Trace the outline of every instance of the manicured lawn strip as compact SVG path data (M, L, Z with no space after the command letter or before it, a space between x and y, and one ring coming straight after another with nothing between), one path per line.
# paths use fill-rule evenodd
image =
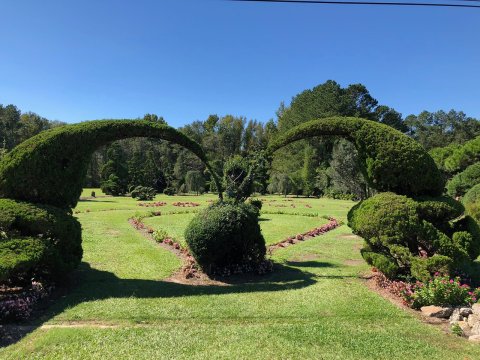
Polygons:
M89 212L77 214L84 228L84 262L76 275L78 283L65 297L58 300L38 323L58 325L76 323L89 324L94 327L38 329L16 344L0 350L1 359L126 358L150 359L155 358L247 358L252 359L281 358L330 359L480 359L480 348L452 335L445 335L437 328L424 324L369 290L357 276L369 269L359 255L360 238L353 237L345 225L326 234L274 252L276 271L265 276L252 277L239 283L234 278L228 286L193 286L163 281L178 268L181 264L175 256L146 239L126 221L134 212L130 204L121 203L126 199L116 199L120 206L130 206L130 210ZM263 222L273 225L289 217L277 214L278 219ZM191 214L165 216L173 221ZM97 328L102 324L118 326L114 328ZM318 219L298 216L297 221Z

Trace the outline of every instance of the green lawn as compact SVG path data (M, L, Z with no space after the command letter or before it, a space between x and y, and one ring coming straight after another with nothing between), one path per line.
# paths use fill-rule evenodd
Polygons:
M327 234L275 252L276 271L268 275L255 277L243 282L233 281L227 286L191 286L165 281L181 264L172 254L148 240L131 227L126 220L138 211L148 213L129 198L100 198L95 200L80 202L76 210L84 231L84 261L76 274L77 284L63 297L50 306L45 316L35 322L36 329L16 344L0 350L0 359L157 359L420 359L480 359L480 347L424 323L369 290L357 276L368 269L357 251L362 240L351 236L348 227L343 226ZM298 215L270 214L277 211L288 213L330 215L344 221L351 202L320 199L295 199L291 202L279 197L268 197L269 201L264 207L262 226L267 242L273 242L321 224L326 219ZM163 227L179 239L192 214L168 215L168 212L180 210L171 204L176 201L195 201L205 206L214 196L191 196L173 197L159 196L156 201L166 201L168 205L160 208L161 216L144 220L153 226ZM274 205L287 203L289 207Z

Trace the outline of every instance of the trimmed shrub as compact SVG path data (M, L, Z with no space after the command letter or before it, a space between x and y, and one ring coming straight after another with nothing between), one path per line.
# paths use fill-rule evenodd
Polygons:
M250 204L256 208L260 211L262 208L263 204L262 200L258 199L250 199L249 201L249 205Z
M211 274L236 265L241 266L247 264L259 264L264 260L266 252L265 241L261 233L258 221L258 212L253 206L243 203L217 202L202 211L192 219L185 232L185 238L192 254L202 269L207 273Z
M254 178L251 166L246 158L236 155L227 160L224 165L224 182L225 192L227 197L236 201L245 201L250 196L253 191L253 182Z
M28 276L35 276L48 277L54 279L61 279L68 272L78 265L82 257L81 238L81 227L77 220L64 210L45 205L37 205L6 199L0 199L0 226L3 236L0 240L0 282L15 279L24 279Z
M454 150L450 156L445 159L445 169L451 173L461 171L471 165L480 161L480 135L474 139L470 140Z
M473 261L477 258L480 250L480 239L478 226L468 217L464 217L458 220L454 220L463 213L463 207L453 199L442 197L437 199L427 198L416 200L404 196L391 193L381 193L354 206L348 214L348 224L352 229L354 233L364 238L366 243L361 252L365 260L371 265L377 268L391 279L398 277L413 277L423 281L427 280L435 273L470 272Z
M434 148L429 151L429 154L433 159L437 166L441 171L448 172L445 166L445 163L446 159L452 155L455 150L461 147L461 145L457 144L451 144L445 147L440 147Z
M462 196L475 185L480 184L480 162L469 166L462 172L456 175L450 180L448 181L446 186L448 195L454 197L458 196Z
M414 196L425 195L438 196L443 192L444 182L442 175L433 160L419 143L398 131L386 125L367 120L356 118L331 117L304 123L288 131L274 140L269 146L269 151L272 152L288 144L298 140L319 136L340 136L352 142L358 151L361 168L365 178L371 187L379 191L389 191L404 195Z
M473 217L477 222L480 222L480 184L477 184L477 185L473 187L467 192L462 200L463 203L465 207L467 213Z
M99 147L116 140L135 137L143 137L158 138L170 141L189 149L203 161L207 168L211 170L205 154L200 145L182 133L166 125L140 120L102 120L62 126L43 132L27 140L16 147L2 158L0 162L0 197L28 201L34 203L48 204L63 208L72 208L76 206L81 193L84 180L92 153ZM210 170L213 180L218 181L217 174Z
M131 192L131 197L138 200L144 201L148 201L153 200L156 195L156 190L150 187L140 186L136 186Z

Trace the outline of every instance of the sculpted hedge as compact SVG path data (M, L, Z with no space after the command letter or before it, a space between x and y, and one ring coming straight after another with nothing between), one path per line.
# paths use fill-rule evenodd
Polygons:
M2 233L0 240L0 282L15 281L38 275L58 279L79 264L82 256L80 223L71 215L71 208L76 206L82 190L82 185L92 153L99 147L115 140L134 137L146 137L164 139L180 145L190 150L200 158L211 171L204 152L198 144L183 134L168 126L146 121L118 120L114 121L95 121L60 127L43 132L19 145L4 157L0 163L0 198L0 226ZM221 190L221 184L213 171L212 176Z
M371 265L377 268L390 278L401 276L407 277L411 276L420 280L427 280L436 272L447 274L456 272L472 273L473 261L480 255L480 230L474 220L468 216L460 218L464 212L463 205L450 198L420 198L415 200L407 197L390 193L381 193L358 204L351 209L348 216L348 225L353 229L354 233L364 238L366 243L361 252L365 260Z
M134 137L144 137L164 139L187 148L200 158L211 172L220 190L220 184L216 175L212 170L200 145L172 127L147 121L127 120L106 121L94 121L72 125L64 126L43 132L14 148L0 163L0 197L27 201L35 203L48 204L63 208L71 208L75 207L80 196L87 166L93 152L99 147L116 140Z
M399 194L412 196L425 195L437 196L442 194L444 181L440 172L432 159L420 144L398 131L388 126L371 121L355 118L332 117L318 120L314 120L295 127L273 142L269 147L269 151L274 151L294 141L317 136L339 136L351 141L358 150L363 174L370 186L380 191L390 191Z
M378 190L379 194L356 205L349 213L349 225L355 234L362 236L366 242L361 254L367 262L376 267L391 278L402 276L425 280L436 272L448 273L459 272L468 273L472 271L473 262L480 254L480 230L474 220L469 216L463 215L465 209L460 203L451 198L441 197L444 187L443 177L433 160L420 144L396 130L384 125L363 119L334 117L307 122L287 132L270 144L269 150L272 152L294 141L317 136L339 136L352 142L358 151L364 176L370 186ZM439 159L450 157L463 164L466 160L457 160L479 156L471 151L475 144L468 144L462 151L460 156L457 149L451 149L448 154L437 154Z

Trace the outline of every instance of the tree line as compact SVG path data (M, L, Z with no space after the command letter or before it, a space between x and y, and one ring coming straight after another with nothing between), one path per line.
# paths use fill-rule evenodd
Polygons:
M355 116L386 124L410 136L419 142L428 150L441 146L462 144L480 135L480 121L460 111L424 111L417 115L403 116L393 108L379 104L363 84L352 84L344 88L334 81L330 80L311 89L306 90L294 96L288 105L281 103L276 113L276 118L264 122L233 115L212 115L184 126L179 129L202 145L217 172L222 173L226 162L231 158L240 156L255 164L254 191L261 193L275 193L362 199L371 195L373 191L366 184L357 165L357 154L355 148L347 140L332 138L318 138L296 142L276 152L272 160L264 158L262 152L273 138L306 121L333 116ZM192 154L181 147L164 141L144 138L135 138L115 142L96 151L92 157L85 181L85 187L100 187L112 194L125 194L137 186L147 186L168 194L191 192L199 193L216 190L204 165ZM32 112L22 113L15 105L0 106L0 136L3 154L22 141L44 130L64 124L57 121L50 121ZM163 117L153 114L145 114L143 120L166 123Z

